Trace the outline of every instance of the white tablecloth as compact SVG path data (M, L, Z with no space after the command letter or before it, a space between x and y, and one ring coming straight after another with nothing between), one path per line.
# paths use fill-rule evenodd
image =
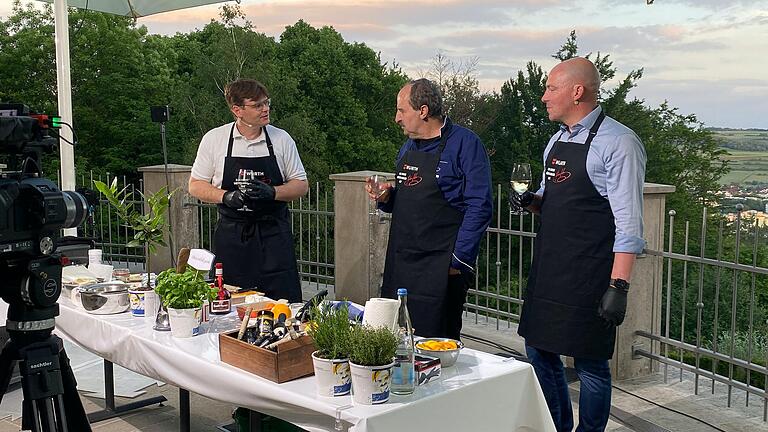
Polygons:
M174 338L168 333L151 330L143 318L134 318L128 313L101 316L89 314L62 297L60 315L56 320L56 333L117 364L144 375L171 383L177 386L207 397L245 407L286 420L310 431L333 431L337 415L344 421L344 430L357 432L400 431L555 431L542 393L531 365L469 349L463 350L455 366L443 369L439 380L417 388L413 395L405 397L393 395L388 403L374 406L354 405L350 396L332 398L316 396L314 377L308 377L281 384L277 384L219 361L218 334L208 333L185 339Z

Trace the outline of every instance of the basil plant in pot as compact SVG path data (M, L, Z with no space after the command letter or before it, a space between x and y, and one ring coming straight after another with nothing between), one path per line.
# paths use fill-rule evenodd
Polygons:
M389 401L391 376L397 345L397 338L391 329L380 327L373 327L362 325L353 327L350 340L351 344L349 357L352 377L352 384L354 388L353 399L356 403L369 405L374 404L379 404Z
M208 283L203 280L203 273L191 267L187 267L183 273L177 273L175 269L168 269L158 274L155 290L160 297L163 305L167 307L168 311L172 335L176 337L190 337L198 335L202 316L202 306L205 300L212 301L218 293L216 289L210 287Z
M349 394L351 389L351 378L350 367L348 358L350 345L351 327L348 317L348 304L340 302L340 307L332 307L329 303L313 304L311 312L312 319L307 328L307 332L313 339L317 349L312 355L317 391L320 396L340 396Z

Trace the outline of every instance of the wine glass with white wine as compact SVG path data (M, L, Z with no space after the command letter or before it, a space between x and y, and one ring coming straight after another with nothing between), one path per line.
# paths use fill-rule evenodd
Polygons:
M526 163L513 163L512 173L510 179L510 185L514 192L520 195L526 192L528 189L532 180L530 164ZM520 215L529 213L524 208L519 210L510 210L511 213Z

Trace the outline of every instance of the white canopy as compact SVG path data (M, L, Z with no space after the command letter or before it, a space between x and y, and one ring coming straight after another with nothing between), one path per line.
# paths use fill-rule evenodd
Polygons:
M67 0L67 6L109 13L117 15L128 16L136 18L159 13L222 2L228 0ZM54 0L40 0L50 3L58 3Z

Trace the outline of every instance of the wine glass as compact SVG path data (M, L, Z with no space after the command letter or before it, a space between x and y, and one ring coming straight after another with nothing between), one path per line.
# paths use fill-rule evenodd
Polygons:
M372 190L377 197L381 197L387 188L387 183L385 175L377 175L379 174L371 176L371 186Z
M246 193L250 187L250 181L253 177L253 171L251 170L240 169L238 176L234 182L234 184L241 192ZM249 208L247 204L240 209L240 211L253 211Z
M513 163L512 173L510 179L510 185L513 191L518 194L522 194L528 190L532 179L530 164L526 163ZM511 213L520 215L529 213L524 209L519 210L510 210Z

